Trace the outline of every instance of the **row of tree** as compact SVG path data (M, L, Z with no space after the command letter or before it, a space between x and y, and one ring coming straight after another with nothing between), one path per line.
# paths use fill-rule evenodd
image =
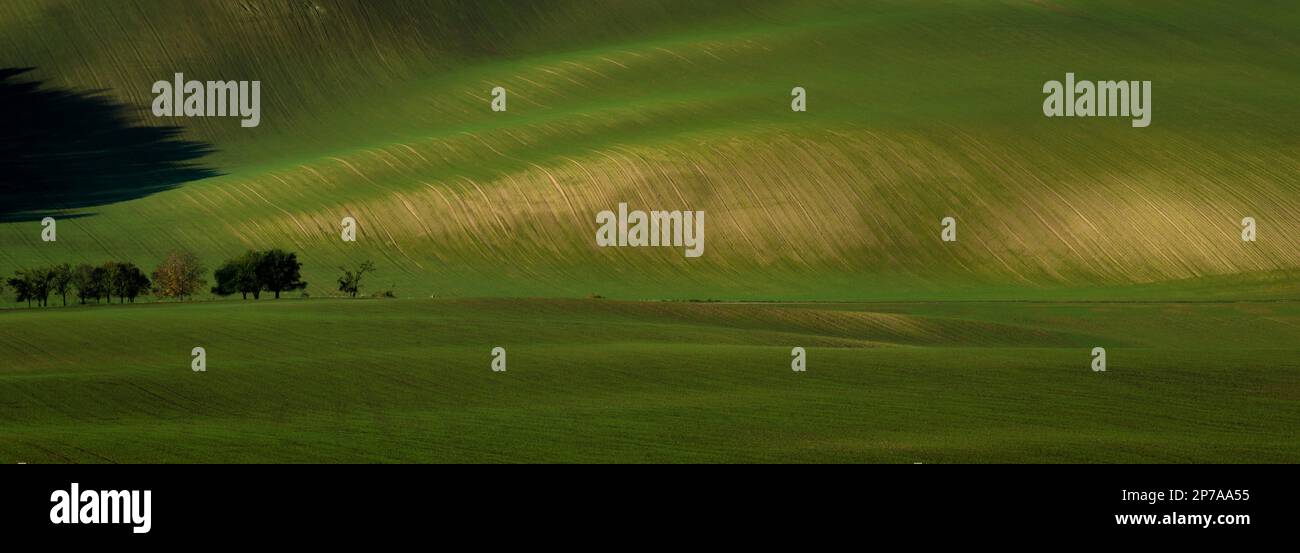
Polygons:
M63 305L67 305L68 296L72 293L83 305L93 298L97 303L117 297L120 303L131 302L151 289L151 281L138 267L131 263L109 262L100 266L64 264L48 267L19 270L5 282L14 292L16 302L46 306L51 295L61 297Z
M307 288L307 283L301 280L301 264L294 253L276 249L267 251L250 251L236 258L227 261L215 271L216 285L210 290L213 294L224 297L239 293L246 300L251 293L258 300L263 291L273 293L275 298L279 299L282 292Z
M70 294L83 304L117 298L119 303L134 303L135 299L151 291L160 298L172 298L182 301L199 293L207 283L204 277L206 269L198 257L191 252L180 251L169 254L150 276L130 262L110 262L97 266L82 264L74 267L68 264L16 271L14 277L7 280L8 286L14 290L16 301L46 306L51 295L61 297L65 306ZM277 300L283 292L305 289L308 284L300 278L302 265L295 253L275 249L264 251L249 251L224 263L214 271L215 285L210 292L223 297L240 293L245 300L250 295L259 300L263 292L272 293ZM355 269L340 268L339 291L354 297L358 296L363 276L375 270L374 264L367 260Z
M47 307L50 296L60 297L66 306L70 294L83 304L117 299L119 303L134 303L137 298L150 292L161 298L173 298L182 301L199 293L207 283L204 277L206 269L197 256L190 252L181 251L170 253L149 277L133 263L112 261L99 266L84 264L73 266L68 264L19 270L5 283L14 291L15 301ZM300 279L301 265L294 254L277 249L263 252L249 252L229 262L216 272L218 286L212 290L219 295L229 295L235 292L253 293L258 298L262 290L274 292L277 299L282 291L305 288L307 284Z

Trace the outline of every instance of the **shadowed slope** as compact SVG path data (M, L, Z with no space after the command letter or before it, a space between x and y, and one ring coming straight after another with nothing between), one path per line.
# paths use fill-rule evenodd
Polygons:
M181 128L137 126L128 121L129 108L100 93L90 93L44 87L40 81L25 81L15 78L31 69L0 68L0 119L6 122L0 129L0 220L21 220L39 218L56 210L83 208L139 198L179 186L185 182L217 175L214 170L193 163L213 150L205 144L178 139Z

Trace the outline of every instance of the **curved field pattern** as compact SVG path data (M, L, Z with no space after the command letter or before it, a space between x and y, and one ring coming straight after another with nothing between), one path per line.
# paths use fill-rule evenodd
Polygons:
M0 83L77 99L102 118L30 114L0 138L0 183L0 275L33 266L128 261L152 269L174 250L193 251L210 269L246 251L280 248L297 253L310 299L245 302L200 295L198 304L22 309L6 287L0 313L0 420L0 460L69 462L228 461L468 461L1296 462L1300 448L1300 168L1300 11L1281 3L1049 1L505 1L356 2L343 0L115 1L9 0L0 4ZM1070 72L1082 79L1153 81L1151 126L1135 129L1127 117L1045 118L1043 85ZM678 247L598 247L596 215L624 203L634 210L697 210L707 213L704 255L692 259ZM261 81L261 124L245 129L236 117L154 117L152 85L177 73L188 79ZM341 268L375 261L365 292L391 292L392 300L351 300L333 286ZM210 373L191 375L185 355L197 344L211 352ZM510 350L510 370L501 376L487 370L492 346ZM790 350L809 349L809 372L791 377ZM1105 374L1089 371L1089 351L1106 346L1110 365ZM58 219L58 243L42 242L39 220ZM807 89L807 112L791 111L791 88ZM344 216L358 221L357 242L339 239ZM493 87L508 90L508 110L490 110ZM939 239L946 216L957 220L957 242ZM1246 216L1259 223L1255 242L1240 238Z

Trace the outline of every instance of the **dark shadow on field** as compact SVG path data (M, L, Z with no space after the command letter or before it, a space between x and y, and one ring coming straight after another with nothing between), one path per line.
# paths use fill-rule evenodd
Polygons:
M214 151L208 144L178 139L183 128L172 126L140 126L132 123L131 107L116 102L100 91L85 92L44 87L42 82L16 78L34 68L0 68L0 222L37 220L58 210L85 208L135 199L174 188L186 182L219 175L216 170L199 165L196 161Z

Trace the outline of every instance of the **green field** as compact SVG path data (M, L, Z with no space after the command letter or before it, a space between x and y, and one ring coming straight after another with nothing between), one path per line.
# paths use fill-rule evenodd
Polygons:
M261 304L154 305L0 314L6 368L0 381L0 450L6 462L392 462L479 461L732 462L1291 462L1300 454L1300 371L1300 303L1155 304L955 303L909 304L715 304L558 300L285 301ZM1089 371L1090 349L1105 343L1110 367L1104 374ZM208 351L208 372L191 372L189 352L196 345ZM489 368L491 347L507 348L508 370L498 374ZM790 371L792 346L808 349L807 373ZM68 332L69 328L95 329L93 337Z
M1014 0L756 1L325 1L9 0L0 4L0 68L35 68L14 79L60 90L92 92L126 107L136 125L179 125L182 137L214 149L198 163L218 174L134 199L0 213L0 275L37 265L129 261L149 270L175 249L194 251L210 268L249 249L285 248L303 260L310 299L230 300L35 309L0 300L0 462L739 461L950 462L1300 462L1300 223L1300 11L1288 2ZM689 260L679 248L598 248L594 215L623 201L635 209L691 209L708 213L705 256ZM261 80L262 126L242 129L234 118L154 118L150 85L177 72L198 80ZM1127 118L1044 118L1042 84L1069 72L1087 80L1153 80L1152 126L1132 129ZM334 285L339 266L375 261L366 292L392 291L394 300L344 300ZM209 353L209 372L191 373L189 352L200 345ZM790 371L790 348L808 348L808 373ZM508 348L508 373L488 369L493 346ZM338 239L345 215L360 222L356 244ZM508 89L509 111L491 112L489 90ZM939 241L940 219L958 220L958 242ZM58 219L58 242L41 242L43 215ZM1108 372L1090 371L1090 350L1107 348ZM808 112L790 111L790 90L808 90ZM1259 222L1257 242L1240 240L1243 216Z

